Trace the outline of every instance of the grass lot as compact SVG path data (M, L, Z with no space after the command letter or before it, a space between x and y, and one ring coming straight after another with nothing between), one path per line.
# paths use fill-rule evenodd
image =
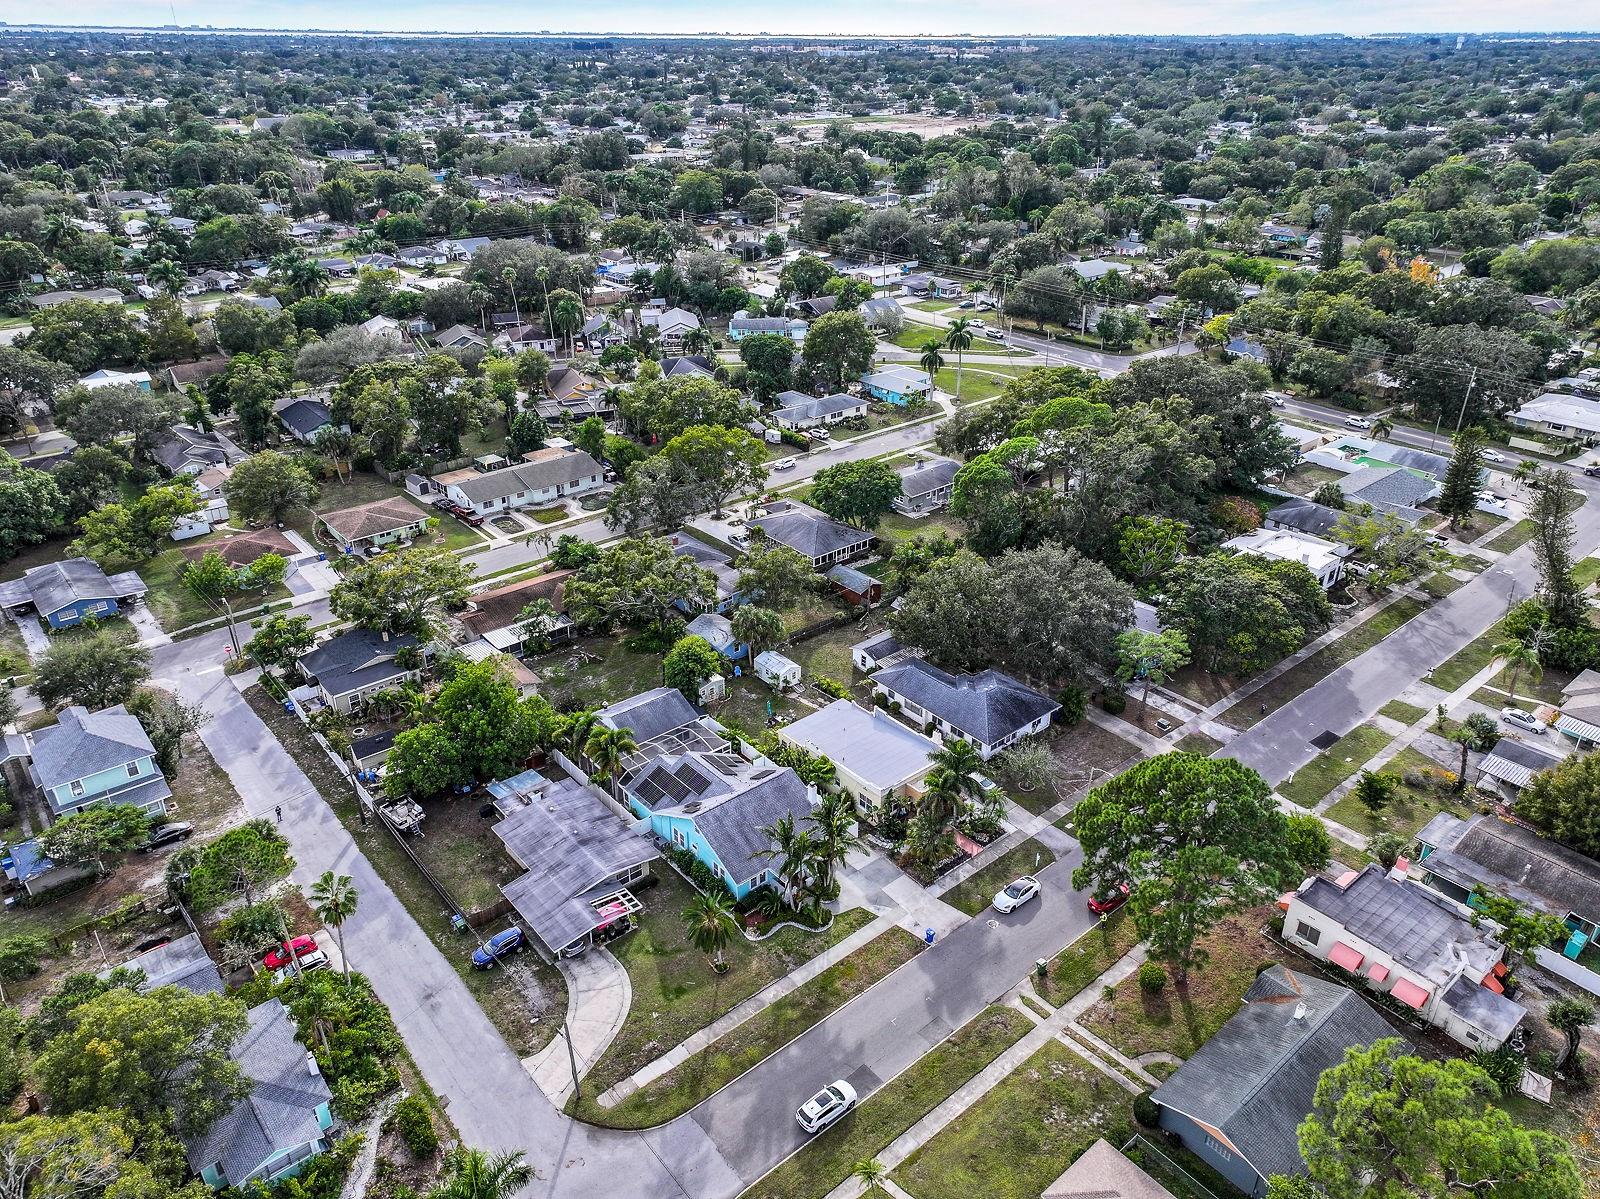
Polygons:
M1143 993L1135 973L1082 1016L1081 1023L1131 1058L1152 1051L1166 1051L1186 1060L1237 1011L1242 996L1256 976L1258 966L1272 958L1272 945L1256 931L1271 918L1270 910L1258 910L1227 917L1198 943L1210 955L1203 966L1191 968L1185 987L1177 987L1169 972L1167 986L1157 995Z
M966 529L963 523L947 512L942 511L919 517L909 517L894 511L880 518L876 531L881 538L896 542L920 536L933 537L943 532L957 539L964 538Z
M619 637L583 637L539 657L529 659L529 664L540 677L540 692L561 710L592 709L661 685L661 655L629 651Z
M1186 735L1173 745L1176 751L1209 755L1222 747L1223 743L1203 733L1195 732Z
M1408 726L1415 723L1428 714L1425 709L1397 699L1388 702L1379 710L1379 714L1400 721Z
M1473 814L1470 793L1456 795L1445 786L1431 787L1423 783L1405 783L1405 776L1448 770L1413 746L1407 746L1384 767L1384 773L1396 774L1402 781L1391 804L1374 816L1352 795L1345 795L1326 812L1329 818L1365 835L1386 831L1409 838L1434 815L1443 810L1464 818Z
M1036 840L1029 840L1009 850L945 893L942 897L945 902L970 916L975 916L984 910L1003 887L1021 875L1032 874L1053 862L1056 858L1051 850Z
M871 922L872 914L860 908L840 914L825 933L809 933L797 928L786 929L758 944L736 937L726 952L727 973L715 975L706 956L690 945L681 915L694 899L693 888L668 866L656 870L661 883L646 893L638 930L612 945L611 950L629 973L633 999L626 1022L589 1076L596 1095L629 1076L791 970Z
M13 685L19 685L31 679L33 670L22 636L16 624L8 619L0 618L0 679L10 680Z
M170 632L221 618L223 613L191 592L183 583L183 574L190 562L182 549L176 547L166 550L136 568L149 589L145 602L164 630ZM243 614L264 604L289 599L291 594L288 588L280 584L264 591L241 595L234 603L235 614ZM212 541L221 541L222 537L213 535L184 544L203 548ZM241 634L242 641L249 634Z
M850 653L851 646L882 630L882 622L869 617L860 624L851 623L796 642L785 649L785 654L802 667L805 679L810 680L825 677L847 685L854 683L855 670Z
M1290 471L1281 482L1283 489L1302 496L1310 496L1324 483L1335 482L1344 477L1341 472L1311 464L1302 464Z
M786 695L775 691L747 669L742 677L726 679L727 694L725 699L708 706L711 714L725 725L742 730L752 738L767 726L769 717L779 724L789 724L814 710L791 693ZM810 697L820 702L821 698L813 692Z
M502 842L493 834L493 822L479 817L477 809L482 800L481 795L462 802L448 798L424 802L426 835L412 842L416 854L452 894L468 914L491 907L502 898L499 887L524 873L506 853Z
M943 330L927 325L914 323L908 325L892 338L887 339L888 343L906 350L920 353L928 341L932 340L941 342L941 355L954 362L954 351L943 348L942 338ZM1016 356L1017 352L981 337L975 337L973 344L965 353L968 357L977 356L1000 357Z
M1572 577L1579 587L1584 587L1600 579L1600 558L1590 557L1579 561L1573 566Z
M558 971L531 953L522 954L504 968L481 972L470 968L471 940L452 929L444 903L393 838L376 820L368 827L361 826L356 798L347 778L318 747L307 729L258 686L246 692L247 701L337 814L362 851L435 946L447 957L512 1051L523 1057L538 1051L555 1036L566 1013L566 984Z
M1129 1093L1061 1043L1048 1042L1014 1072L902 1164L892 1177L918 1199L968 1199L975 1195L1020 1196L1038 1194L1099 1137L1120 1145L1132 1132Z
M1452 692L1463 686L1475 675L1493 662L1494 658L1492 647L1502 639L1499 622L1424 677L1426 681L1447 692Z
M1536 523L1530 520L1524 519L1499 533L1485 544L1485 548L1498 552L1509 553L1527 543L1538 529Z
M1080 992L1114 964L1138 943L1139 936L1132 918L1124 907L1111 914L1065 949L1049 964L1045 978L1033 977L1034 991L1051 1006L1059 1006Z
M916 955L923 942L902 928L892 927L733 1029L675 1069L611 1109L602 1109L591 1101L580 1109L585 1118L613 1127L648 1127L663 1123L687 1111L784 1046Z
M1364 724L1357 727L1300 769L1277 789L1280 794L1304 808L1311 808L1344 780L1354 775L1368 761L1388 744L1392 737L1374 725Z
M1027 1033L1034 1025L1018 1011L998 1005L989 1007L868 1098L838 1124L812 1139L799 1151L745 1191L743 1199L821 1199L847 1178L855 1162L872 1158Z
M980 366L968 363L964 369L960 392L957 394L957 371L954 364L939 370L934 382L938 389L957 398L961 405L990 399L1000 394L1009 380L1003 376L1014 376L1035 368L984 363Z
M1431 596L1437 599L1444 598L1464 585L1464 581L1456 578L1447 573L1440 571L1420 581L1419 586Z
M566 518L568 514L564 505L548 508L523 512L523 514L538 524L548 524L557 522Z
M1445 530L1454 539L1461 542L1471 542L1506 524L1506 519L1494 514L1475 510L1469 517L1458 522L1454 526L1450 525L1448 519L1441 514L1426 518L1418 526L1430 531Z
M1423 610L1424 604L1409 597L1402 597L1336 640L1270 681L1223 713L1220 719L1231 727L1242 730L1250 728L1266 714L1276 710L1319 682L1333 671L1371 648Z

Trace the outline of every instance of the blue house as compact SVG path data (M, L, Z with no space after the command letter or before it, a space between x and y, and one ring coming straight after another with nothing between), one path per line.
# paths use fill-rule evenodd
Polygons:
M153 745L140 722L121 704L92 713L82 706L70 706L60 713L57 724L32 734L30 776L45 796L53 816L60 818L97 804L125 804L139 807L153 818L163 815L172 792L155 762Z
M786 815L800 826L811 817L815 791L791 769L776 767L762 758L753 763L736 753L696 751L658 756L631 775L622 787L624 801L635 816L648 821L651 834L661 843L688 851L727 884L737 900L762 886L779 884L775 862L761 855L773 845L768 829Z
M247 1011L248 1028L229 1053L251 1085L251 1093L199 1134L184 1140L189 1167L212 1189L240 1188L253 1179L268 1183L298 1174L305 1162L329 1149L333 1120L330 1109L331 1092L312 1054L297 1040L298 1028L282 1002L275 997Z
M749 646L734 636L729 618L721 614L708 612L699 615L686 626L687 635L699 636L706 641L723 656L733 661L748 656Z
M108 576L94 561L79 557L32 568L19 579L0 584L0 608L32 610L53 629L72 627L87 619L105 620L121 615L124 607L149 589L135 572L125 572Z
M878 400L897 405L902 405L929 400L934 386L929 375L924 371L902 365L886 365L862 377L862 382L869 394Z
M1241 336L1237 336L1230 339L1225 348L1226 353L1237 358L1244 358L1260 363L1265 363L1267 359L1266 351L1260 342Z

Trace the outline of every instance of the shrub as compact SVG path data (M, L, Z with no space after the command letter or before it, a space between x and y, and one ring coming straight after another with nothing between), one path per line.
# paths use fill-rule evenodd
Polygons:
M1160 1108L1147 1091L1135 1097L1132 1104L1132 1110L1135 1120L1142 1126L1148 1128L1155 1128L1159 1126Z
M1112 715L1120 715L1125 711L1127 704L1127 696L1121 692L1107 692L1102 696L1101 705L1103 710Z
M1138 984L1141 991L1148 995L1157 995L1163 991L1167 980L1166 972L1160 964L1152 961L1146 961L1140 967L1138 973Z
M850 699L852 690L846 685L834 679L824 676L819 676L814 679L815 686L820 690L836 699Z
M1515 1094L1521 1080L1524 1068L1523 1056L1508 1045L1502 1045L1499 1049L1492 1051L1479 1051L1473 1054L1471 1061L1491 1077L1504 1095Z
M1087 696L1083 689L1075 686L1068 686L1061 689L1056 698L1061 705L1061 709L1056 718L1057 722L1067 727L1076 726L1084 717L1087 706Z
M45 939L35 934L19 933L0 940L0 977L8 981L16 981L38 973L41 959L48 948Z
M427 1102L420 1095L411 1095L398 1104L386 1124L396 1132L413 1156L420 1159L431 1157L439 1146Z

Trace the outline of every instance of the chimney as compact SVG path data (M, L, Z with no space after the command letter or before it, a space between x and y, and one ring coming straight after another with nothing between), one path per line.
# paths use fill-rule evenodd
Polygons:
M320 1076L320 1069L314 1055L309 1050L306 1054L306 1063L308 1074L312 1076Z
M1387 876L1392 880L1398 882L1405 882L1409 876L1410 860L1404 856L1399 856Z

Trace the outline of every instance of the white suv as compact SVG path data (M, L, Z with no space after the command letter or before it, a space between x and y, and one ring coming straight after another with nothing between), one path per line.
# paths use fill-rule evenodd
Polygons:
M857 1102L857 1093L849 1083L839 1079L825 1087L800 1107L797 1112L797 1121L807 1133L814 1134L828 1127L854 1108Z

